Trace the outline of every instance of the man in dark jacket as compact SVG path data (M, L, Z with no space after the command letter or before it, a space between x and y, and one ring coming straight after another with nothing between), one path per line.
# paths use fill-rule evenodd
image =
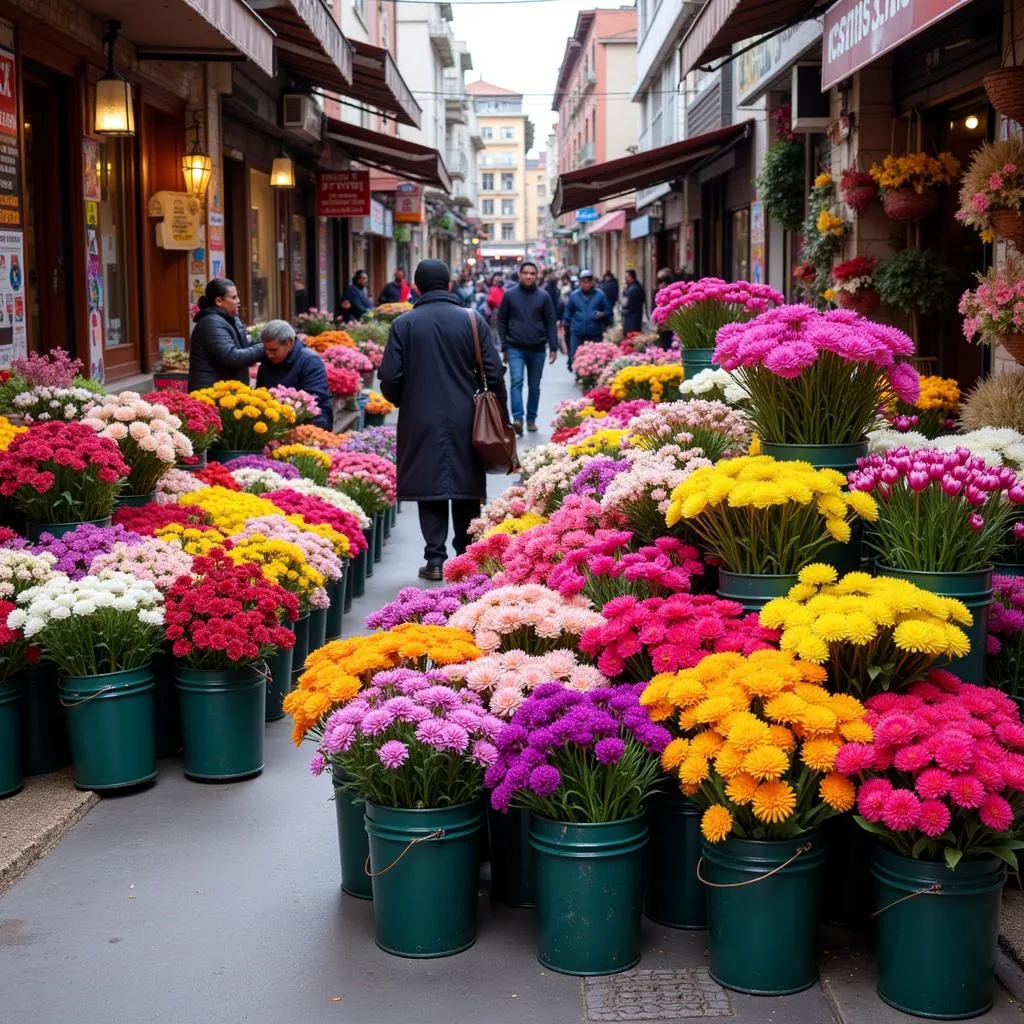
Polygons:
M344 321L351 322L360 320L364 314L371 310L373 305L368 292L368 276L364 270L358 270L353 276L350 283L344 290L341 304L341 315Z
M626 285L623 300L623 330L625 336L642 331L643 315L646 302L643 286L639 283L636 271L629 268L626 272Z
M527 431L536 432L541 378L543 373L545 346L549 352L549 362L554 363L557 357L558 347L556 314L548 293L537 286L538 270L534 263L527 261L520 265L519 284L505 292L497 316L497 326L503 357L510 370L510 394L512 426L520 437L523 431L523 405L522 398L524 375L528 380L526 421Z
M404 270L397 268L394 274L393 280L384 286L378 298L378 306L387 303L393 303L411 301L411 289L405 278Z
M612 314L609 319L610 323L614 321L614 311L619 298L619 284L618 280L610 270L606 270L601 281L598 286L605 295L612 310Z
M579 277L579 287L571 293L566 304L563 320L568 341L568 366L571 372L576 349L584 342L601 340L605 329L609 325L611 309L603 292L596 287L593 273L588 270L581 270Z
M245 328L238 316L239 300L237 289L233 282L226 279L214 279L207 285L206 294L200 298L200 308L194 318L194 326L189 345L190 358L188 387L190 391L211 387L220 380L235 380L249 384L249 367L259 361L263 354L263 347L259 344L251 344Z
M284 320L272 320L265 325L261 333L264 358L259 367L256 383L258 387L287 386L305 391L315 397L321 411L312 421L314 425L330 430L332 425L332 402L328 388L325 364L319 356L296 339L295 330Z
M466 310L451 291L448 266L440 260L423 260L416 269L415 282L421 294L413 309L393 321L379 374L382 394L399 408L397 447L398 498L418 503L420 526L424 537L426 565L419 570L419 577L435 581L442 580L442 566L447 556L450 501L454 551L460 555L469 544L468 528L486 497L486 475L472 448L474 397L481 385L477 368L471 318L476 317L487 384L504 407L506 395L501 362L485 321L476 312Z

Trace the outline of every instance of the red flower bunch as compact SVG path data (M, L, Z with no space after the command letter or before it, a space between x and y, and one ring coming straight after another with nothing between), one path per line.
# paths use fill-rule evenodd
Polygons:
M551 436L551 442L557 444L564 444L571 440L579 434L580 430L579 426L563 427L553 432Z
M347 399L356 396L361 389L362 380L361 375L354 370L328 365L326 367L328 389L331 394Z
M513 540L508 534L497 533L471 544L463 554L445 562L443 569L445 579L451 583L461 582L483 573L492 577L502 571L505 554Z
M354 558L368 547L358 519L352 514L315 496L307 495L286 488L266 493L260 496L269 500L286 514L299 514L310 524L326 524L346 536L349 543L350 558Z
M609 387L603 386L593 389L586 393L585 397L593 402L594 406L598 411L608 412L620 401L612 395Z
M145 401L161 404L181 420L181 430L192 442L194 453L197 455L208 449L218 435L221 427L221 419L216 409L184 392L170 389L149 392L142 396Z
M756 613L744 614L741 604L708 595L675 594L669 597L640 600L631 596L619 597L607 603L600 612L606 620L603 625L589 628L581 634L579 647L582 652L594 658L600 671L613 680L636 681L649 680L657 673L670 673L693 667L710 653L733 652L748 655L754 651L775 646L778 633L762 626Z
M878 185L870 173L851 167L842 172L840 178L840 188L844 202L856 213L860 213L870 205L878 195Z
M116 494L130 473L116 442L97 435L93 429L80 423L52 421L35 425L15 437L6 451L0 453L0 495L10 498L30 520L47 523L68 522L98 519L110 515Z
M232 562L221 548L213 548L208 555L194 559L193 569L195 577L181 577L172 584L165 598L165 633L174 656L192 667L211 669L228 669L244 667L267 657L276 649L289 649L295 645L295 633L281 624L283 617L295 622L298 614L298 598L280 586L267 582L258 564Z
M231 491L240 492L242 488L233 477L228 469L220 462L212 461L203 469L194 474L195 478L209 486L219 486Z
M873 731L873 739L836 745L834 771L858 781L857 808L864 827L904 856L941 860L954 869L961 859L996 855L1016 867L1015 841L1020 839L1024 807L1024 730L1015 701L996 689L965 684L945 670L933 670L924 680L910 686L905 694L885 692L866 700L866 721Z
M183 506L175 504L164 504L150 503L139 507L121 507L116 510L113 517L113 525L123 525L127 530L143 536L152 536L159 530L173 523L198 529L213 528L213 522L210 514L196 506Z
M832 272L833 278L837 283L860 277L871 277L877 268L879 262L876 258L868 256L858 256L834 265Z
M0 681L7 680L22 668L28 662L29 642L25 639L22 630L9 628L7 624L8 615L18 607L15 603L7 600L0 600Z
M0 526L0 547L4 546L11 541L19 538L19 534L14 530L7 527Z

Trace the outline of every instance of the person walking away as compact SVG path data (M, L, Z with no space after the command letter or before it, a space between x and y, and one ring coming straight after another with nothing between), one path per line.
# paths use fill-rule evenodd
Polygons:
M675 275L671 269L667 267L663 267L657 272L656 279L656 283L652 300L652 309L657 301L657 294L661 289L674 282L676 279ZM659 342L661 349L668 350L672 348L673 331L659 331Z
M562 331L562 322L564 310L564 301L556 272L551 272L546 275L544 288L552 302L553 308L555 312L560 345L564 352L565 344L561 337Z
M572 370L574 356L579 345L587 341L599 341L610 321L611 310L603 291L595 287L594 274L589 270L581 270L579 277L579 287L571 293L566 304L563 320L568 341L568 369Z
M473 299L472 308L485 319L489 321L492 311L488 301L488 286L486 281L481 278L476 285L476 290Z
M420 527L424 537L426 563L419 571L420 578L440 582L447 553L450 508L455 553L462 554L470 542L468 528L486 497L486 474L471 446L476 392L482 387L477 368L471 317L476 317L487 387L494 392L503 408L507 400L502 363L485 320L474 312L467 312L450 290L449 268L443 261L428 259L417 265L414 281L422 294L411 311L393 321L379 373L381 393L399 408L397 428L398 499L418 503Z
M491 326L496 328L496 315L504 298L505 292L500 274L495 274L492 279L490 287L487 294L487 302L491 310L489 321Z
M454 290L457 296L462 302L464 307L468 308L472 308L475 292L472 281L467 274L464 273L459 276L458 283Z
M497 322L502 355L510 373L509 391L512 425L518 437L523 434L523 393L524 375L528 383L526 429L536 433L541 379L543 373L545 347L549 352L549 362L554 363L558 354L557 320L553 305L546 291L537 286L538 270L534 263L526 261L519 266L519 284L506 292L498 311Z
M374 307L368 291L368 276L364 270L357 270L344 290L340 306L342 319L346 322L352 322L361 320L363 316Z
M638 281L637 272L633 269L626 269L625 278L626 285L622 301L623 315L623 325L624 337L634 333L642 332L644 310L646 302L646 298L642 284Z
M240 302L237 289L233 281L225 278L214 278L209 281L199 303L189 344L189 391L207 388L222 380L236 380L246 385L250 382L249 368L263 357L263 345L251 343L244 325L238 315Z
M268 388L282 386L300 389L314 396L321 411L312 421L313 425L330 430L333 423L333 409L331 396L328 387L325 363L319 356L297 339L294 329L287 321L276 319L265 324L261 333L263 356L256 378L256 386Z
M393 279L384 286L378 297L378 306L386 303L405 302L410 301L411 289L404 272L401 268L397 268L394 273Z
M614 312L618 303L620 291L618 280L610 270L606 270L599 285L600 288L604 293L613 312L609 318L609 324L614 323Z

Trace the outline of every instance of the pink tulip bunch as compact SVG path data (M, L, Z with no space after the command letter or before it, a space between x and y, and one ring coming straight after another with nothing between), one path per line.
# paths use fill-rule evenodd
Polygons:
M719 278L709 277L692 282L674 282L658 291L651 320L676 334L684 348L710 348L714 346L717 331L726 324L747 320L766 310L785 302L784 296L768 286L745 281L727 282Z

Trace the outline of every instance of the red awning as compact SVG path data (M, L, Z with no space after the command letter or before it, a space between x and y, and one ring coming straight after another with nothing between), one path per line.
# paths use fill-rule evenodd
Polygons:
M247 0L249 6L257 11L276 33L275 45L280 62L297 72L312 84L327 89L339 91L351 86L353 77L353 50L326 5L319 0Z
M450 193L451 189L451 180L440 154L435 150L421 145L332 118L327 118L327 138L336 143L354 159L369 166L392 173L402 179L429 185Z
M637 190L651 187L685 175L701 162L723 153L752 132L754 121L746 121L665 146L600 164L596 164L561 175L557 182L551 208L553 216L592 205Z
M354 51L353 66L353 83L350 88L339 90L343 94L394 115L398 122L416 128L420 127L422 110L399 71L389 50L354 39L347 40Z
M622 230L625 226L626 220L626 210L618 210L604 215L589 228L588 235L593 235L598 233Z

